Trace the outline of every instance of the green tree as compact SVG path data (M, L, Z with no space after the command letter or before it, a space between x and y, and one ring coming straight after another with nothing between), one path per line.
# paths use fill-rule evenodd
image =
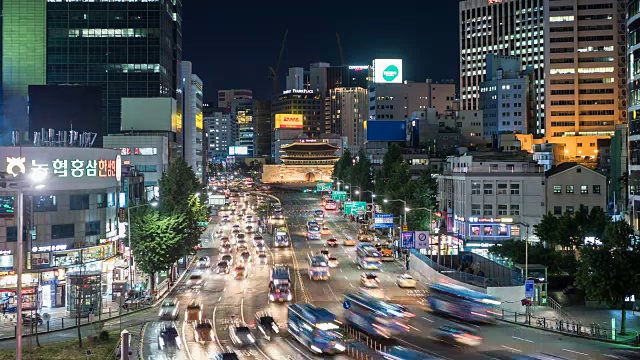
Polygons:
M390 179L394 172L397 168L393 169L395 165L404 163L404 160L402 156L402 151L399 145L392 143L389 147L383 158L382 168L378 170L375 177L375 189L376 193L382 194L386 194L388 189L394 189L389 184Z
M186 255L194 253L194 248L200 241L200 236L206 228L198 225L202 222L208 222L210 211L209 207L205 203L207 196L206 189L198 180L192 168L183 160L179 158L173 161L169 169L162 177L159 184L160 189L159 210L160 214L166 217L173 217L177 216L181 217L184 226L176 230L179 234L179 247L175 249L175 255L179 258Z
M640 274L637 269L637 265L640 261L640 244L633 237L633 230L631 226L623 221L609 223L603 233L601 245L590 244L583 246L580 252L576 277L578 287L584 290L589 299L605 302L613 307L621 309L621 335L626 333L626 321L625 298L640 292Z
M350 182L353 186L357 187L362 191L369 191L372 189L371 176L371 164L365 151L362 148L358 153L356 157L356 162L354 166L352 166L348 182Z
M419 210L412 210L407 214L409 227L410 229L421 230L430 229L429 225L431 221L436 221L435 213L437 212L436 205L438 190L438 184L436 178L428 171L422 171L417 179L408 182L405 186L405 194L408 200L407 205L409 209L421 209Z
M340 179L341 181L345 181L349 182L351 174L351 169L353 165L353 157L350 151L347 148L343 153L338 161L334 165L333 177Z
M576 267L575 257L556 251L552 248L546 247L540 242L531 243L530 241L528 251L528 264L540 264L548 266L547 271L552 275L559 275L574 274ZM488 251L494 255L509 259L512 263L523 264L526 262L525 255L527 253L525 240L515 240L502 241L500 245L493 245Z
M135 259L137 268L145 273L150 275L151 281L150 288L152 292L155 287L155 273L166 270L183 256L188 224L184 215L173 214L169 215L164 215L159 212L145 209L136 209L135 216L132 216L131 245Z
M176 212L186 212L188 207L188 199L196 193L200 193L203 201L207 198L203 187L198 180L192 168L182 158L177 158L171 164L167 172L165 172L159 182L160 193L159 206L159 210L165 214Z

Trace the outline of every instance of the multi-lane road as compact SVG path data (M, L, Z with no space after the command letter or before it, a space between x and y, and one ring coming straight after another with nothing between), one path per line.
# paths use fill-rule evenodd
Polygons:
M273 264L284 264L294 269L294 302L309 302L334 312L340 318L344 317L343 294L360 290L359 278L362 271L356 265L355 248L342 246L343 239L349 236L356 239L356 228L335 212L328 212L325 221L331 234L322 236L322 240L306 240L306 222L312 218L313 211L321 207L320 196L301 193L275 193L281 200L292 239L292 248L280 249L269 248L269 261L267 265L250 264L248 278L236 281L232 275L219 275L210 270L204 270L204 284L198 289L181 284L171 296L180 301L180 318L175 323L183 343L182 349L172 354L158 348L158 331L164 322L152 321L146 326L142 342L142 355L144 360L174 359L213 359L216 353L226 348L234 350L240 359L316 359L321 357L314 355L286 334L286 305L268 303L269 272ZM396 278L405 272L403 266L395 262L386 262L378 273L382 295L392 301L400 299L417 315L410 323L412 331L394 340L400 345L417 349L443 359L493 358L500 359L519 354L546 353L569 359L610 359L613 345L551 333L515 325L502 324L482 326L479 330L484 339L483 345L472 352L438 342L432 336L433 330L449 320L425 312L420 306L425 284L419 284L417 289L400 289L396 284ZM265 311L271 313L283 330L283 335L272 341L261 340L256 332L257 344L245 347L236 347L230 341L228 325L231 321L241 321L254 325L254 314ZM328 250L340 260L340 265L331 271L331 278L327 281L312 281L307 274L307 255L327 248L326 240L331 237L339 238L339 246ZM193 300L203 304L203 316L214 324L215 341L204 344L196 343L191 322L184 322L185 306ZM203 236L211 240L204 243L200 256L209 256L213 268L219 257L217 240L213 240L212 234L221 225L215 220ZM238 217L231 220L244 228L244 222ZM248 196L249 206L256 202L255 196ZM266 242L270 247L271 239L266 235ZM231 230L225 227L225 236ZM336 359L347 358L339 354Z

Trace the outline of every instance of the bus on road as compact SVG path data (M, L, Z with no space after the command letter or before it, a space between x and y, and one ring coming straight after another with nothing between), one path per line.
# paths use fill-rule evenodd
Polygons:
M496 322L496 317L501 315L497 307L502 303L492 296L469 289L459 285L439 283L430 285L426 297L426 305L428 310L435 313L439 313L466 321L470 322L491 323Z
M317 255L313 256L309 255L309 275L310 279L315 280L328 280L330 276L330 272L328 263L328 259L323 255Z
M357 248L357 264L360 268L370 270L379 270L381 265L381 255L374 246L369 243L360 243Z
M307 347L313 352L317 354L334 354L344 352L345 348L342 338L339 332L340 327L335 315L323 308L319 308L309 304L293 304L288 306L288 329L290 334L298 341Z
M409 319L416 316L399 305L388 303L363 292L358 293L346 294L343 299L350 304L345 317L347 324L365 333L375 337L390 338L400 334L408 332L410 328L408 324Z
M290 245L289 237L288 233L287 228L286 226L281 226L276 229L274 237L274 247L278 248L279 247L289 247Z

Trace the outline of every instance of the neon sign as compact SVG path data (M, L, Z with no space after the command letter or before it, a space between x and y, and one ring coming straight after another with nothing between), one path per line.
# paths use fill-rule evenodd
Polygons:
M368 69L370 67L365 65L363 66L349 66L348 69L351 70L359 71Z
M60 244L62 245L43 246L37 247L33 247L31 250L32 253L48 252L55 251L63 251L67 249L67 245L65 244Z
M315 92L312 90L303 89L299 90L297 89L293 89L291 90L287 90L283 91L283 94L288 94L292 93L297 94L312 94Z
M28 171L40 171L46 173L53 169L53 174L59 177L71 177L75 178L90 177L113 177L120 178L121 167L120 154L114 159L80 160L57 159L53 160L49 163L39 163L35 160L31 160L30 167L27 166L28 163L26 157L6 157L6 172L16 177L20 174L24 174Z

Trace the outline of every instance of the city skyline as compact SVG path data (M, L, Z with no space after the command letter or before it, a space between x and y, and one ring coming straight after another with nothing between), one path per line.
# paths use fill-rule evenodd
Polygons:
M191 6L185 6L183 15L184 49L183 59L194 63L194 71L203 79L205 100L214 101L218 89L254 89L254 99L268 99L272 93L272 84L268 77L268 66L275 67L285 30L290 29L279 70L280 90L284 87L286 74L289 67L303 67L307 69L311 63L322 61L341 66L335 32L340 33L345 65L370 65L373 58L403 58L406 80L423 81L429 78L435 80L452 79L459 83L458 2L444 2L439 6L440 12L418 12L422 14L419 20L408 18L406 12L379 12L372 15L361 7L337 11L329 9L319 11L311 5L297 4L295 8L259 6L245 9L233 4L216 4L203 0L193 0ZM276 20L295 17L297 12L310 24L317 24L316 28L309 30ZM237 14L237 16L219 16L212 27L211 13L224 14ZM219 49L224 49L224 57Z

